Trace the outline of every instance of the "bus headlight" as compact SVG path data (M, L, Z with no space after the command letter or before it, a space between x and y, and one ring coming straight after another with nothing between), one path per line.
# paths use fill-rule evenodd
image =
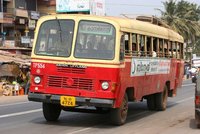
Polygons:
M41 82L41 78L38 76L37 75L34 79L34 81L37 85L38 84Z
M103 90L107 90L109 87L109 83L107 82L102 82L102 84L101 85Z

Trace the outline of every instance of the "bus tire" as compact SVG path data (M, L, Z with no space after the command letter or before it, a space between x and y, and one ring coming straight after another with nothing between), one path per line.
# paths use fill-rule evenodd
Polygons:
M128 98L127 94L125 94L122 102L120 107L119 108L115 108L111 109L110 115L112 124L117 125L123 125L126 121L127 116L128 112Z
M46 120L49 121L56 121L59 117L61 112L61 108L60 105L48 103L43 103L43 114Z
M197 128L200 128L200 115L195 109L195 117Z
M168 91L166 84L165 86L163 92L155 94L155 99L156 101L155 102L156 106L156 110L161 111L167 110L166 109L167 105Z
M151 94L153 95L149 95L147 98L147 106L149 110L155 110L156 109L155 100L155 94Z

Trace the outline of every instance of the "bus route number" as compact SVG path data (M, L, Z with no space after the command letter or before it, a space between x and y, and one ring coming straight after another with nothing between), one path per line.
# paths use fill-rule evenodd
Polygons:
M33 63L33 68L39 68L40 69L45 68L45 64L41 63Z

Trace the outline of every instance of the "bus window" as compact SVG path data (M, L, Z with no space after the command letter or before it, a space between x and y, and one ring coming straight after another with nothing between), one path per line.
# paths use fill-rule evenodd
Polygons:
M140 52L141 56L145 56L145 36L143 35L139 35L139 44Z
M183 45L184 44L180 43L180 57L182 60L184 56L183 51Z
M152 52L151 43L151 37L149 36L147 36L147 42L146 40L147 50L147 56L152 56Z
M158 48L158 39L157 38L153 38L153 57L157 57L158 56L157 52L158 50L157 46Z
M180 43L177 42L176 50L177 58L178 59L180 59Z
M71 52L72 41L74 30L74 21L72 20L59 20L55 19L57 20L53 20L45 21L41 26L38 34L38 38L36 43L36 47L34 53L37 55L43 55L54 56L69 57L69 56Z
M99 59L111 60L114 59L115 47L115 28L110 24L101 22L85 21L80 21L77 36L77 40L76 40L74 56L77 58ZM79 50L81 47L81 51Z
M129 41L130 37L130 34L126 34L124 35L125 43L125 55L129 55L130 53L130 44L129 46L130 40Z
M124 35L122 35L120 41L120 61L124 60L124 51L125 43L125 39Z
M164 40L164 57L169 57L169 49L168 40Z
M163 39L159 39L159 49L160 47L159 52L159 57L163 57L164 53L164 48Z
M137 34L132 34L132 55L134 56L138 55L137 42Z
M172 42L172 57L175 58L176 58L176 43L174 42Z

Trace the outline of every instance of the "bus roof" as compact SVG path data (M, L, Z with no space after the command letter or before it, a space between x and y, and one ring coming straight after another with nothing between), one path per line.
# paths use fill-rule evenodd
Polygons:
M168 28L149 23L150 22L144 22L139 20L133 19L124 18L107 16L96 16L92 15L76 14L56 14L54 15L50 15L42 17L40 18L43 20L47 20L55 17L62 18L67 18L67 16L71 18L71 17L76 19L77 18L85 20L89 20L102 21L108 22L112 24L118 25L121 31L126 32L136 33L139 34L156 37L159 38L168 39L172 41L175 41L183 43L184 42L183 37L176 32Z

